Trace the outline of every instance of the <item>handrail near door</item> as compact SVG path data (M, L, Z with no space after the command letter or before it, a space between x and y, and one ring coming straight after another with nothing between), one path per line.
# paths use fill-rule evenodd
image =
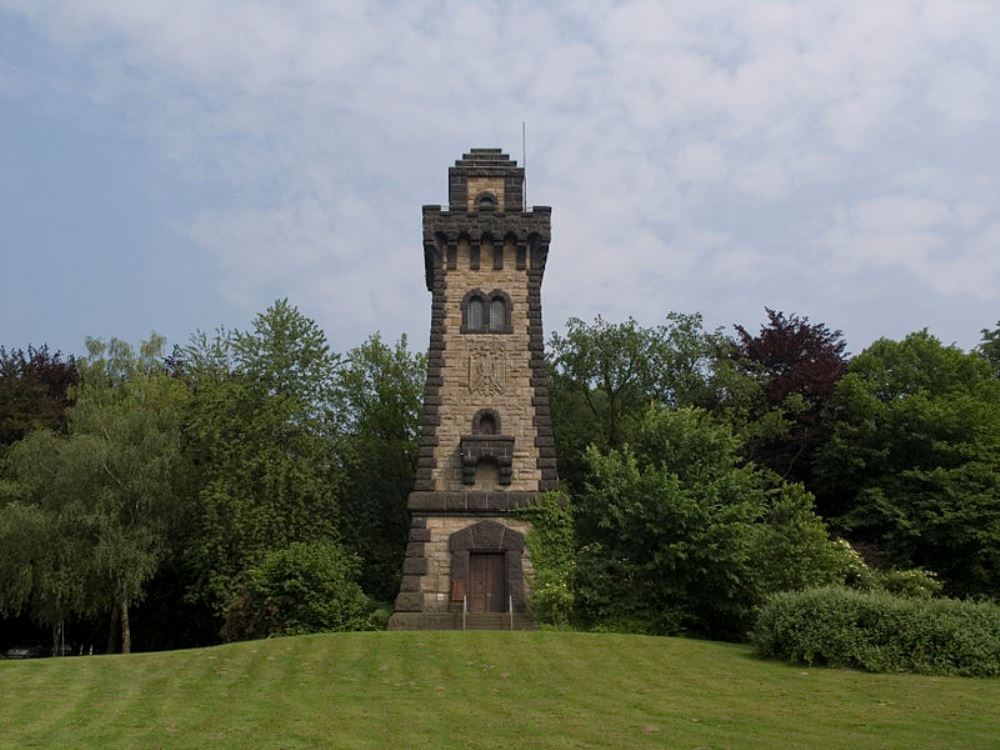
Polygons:
M508 605L510 621L510 630L513 631L514 629L514 615L512 595L509 593L509 603Z
M468 608L467 596L463 594L462 626L462 630L465 631L466 629L466 624Z

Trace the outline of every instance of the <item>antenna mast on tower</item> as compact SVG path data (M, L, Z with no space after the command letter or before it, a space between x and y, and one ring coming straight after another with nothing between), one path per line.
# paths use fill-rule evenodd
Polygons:
M527 203L526 178L526 125L525 121L522 121L522 167L524 170L524 176L522 180L522 185L523 211L527 211L528 201Z

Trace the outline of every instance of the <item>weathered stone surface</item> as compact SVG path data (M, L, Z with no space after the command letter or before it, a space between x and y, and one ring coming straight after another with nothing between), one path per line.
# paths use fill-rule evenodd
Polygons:
M428 559L424 557L404 558L403 571L404 575L426 575L428 570Z
M418 591L401 591L397 597L395 604L395 610L403 612L419 612L423 610L423 604L424 598L422 593Z
M531 524L511 517L511 512L537 502L541 493L558 485L545 356L541 304L541 288L550 240L551 208L524 209L523 202L523 170L498 149L474 149L449 169L449 211L433 205L423 207L423 235L426 285L432 293L430 341L415 486L407 501L413 517L400 592L389 628L414 629L460 626L462 594L468 590L471 556L478 552L503 555L504 593L519 614L528 608L532 564L523 540ZM497 618L481 614L479 624L488 627Z

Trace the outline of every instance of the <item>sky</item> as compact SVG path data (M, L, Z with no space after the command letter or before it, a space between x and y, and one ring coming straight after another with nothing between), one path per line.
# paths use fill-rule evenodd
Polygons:
M472 147L501 147L521 162L521 122L527 123L527 203L553 206L553 235L543 292L546 329L558 330L570 316L659 324L670 311L702 313L708 326L759 328L767 306L842 330L853 354L880 337L898 338L925 327L946 342L969 348L1000 319L1000 4L951 0L775 1L399 2L207 0L0 0L0 346L41 345L79 354L88 335L140 341L153 330L182 345L194 331L245 327L276 298L287 298L324 329L334 350L344 351L377 330L390 340L405 332L416 351L426 346L431 308L423 277L421 205L447 203L447 167Z

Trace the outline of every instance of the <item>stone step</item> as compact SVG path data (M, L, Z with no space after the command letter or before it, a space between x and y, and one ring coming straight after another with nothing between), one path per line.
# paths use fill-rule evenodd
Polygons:
M388 630L462 630L462 613L456 612L427 614L416 612L395 612L388 621ZM466 630L511 630L511 625L509 613L470 614L466 616ZM536 630L537 626L530 615L522 613L514 615L514 630Z
M505 613L490 613L486 614L479 613L466 615L466 630L511 630L511 625L510 615ZM513 621L513 630L536 630L537 626L529 615L515 614ZM460 617L457 624L460 629L461 625Z

